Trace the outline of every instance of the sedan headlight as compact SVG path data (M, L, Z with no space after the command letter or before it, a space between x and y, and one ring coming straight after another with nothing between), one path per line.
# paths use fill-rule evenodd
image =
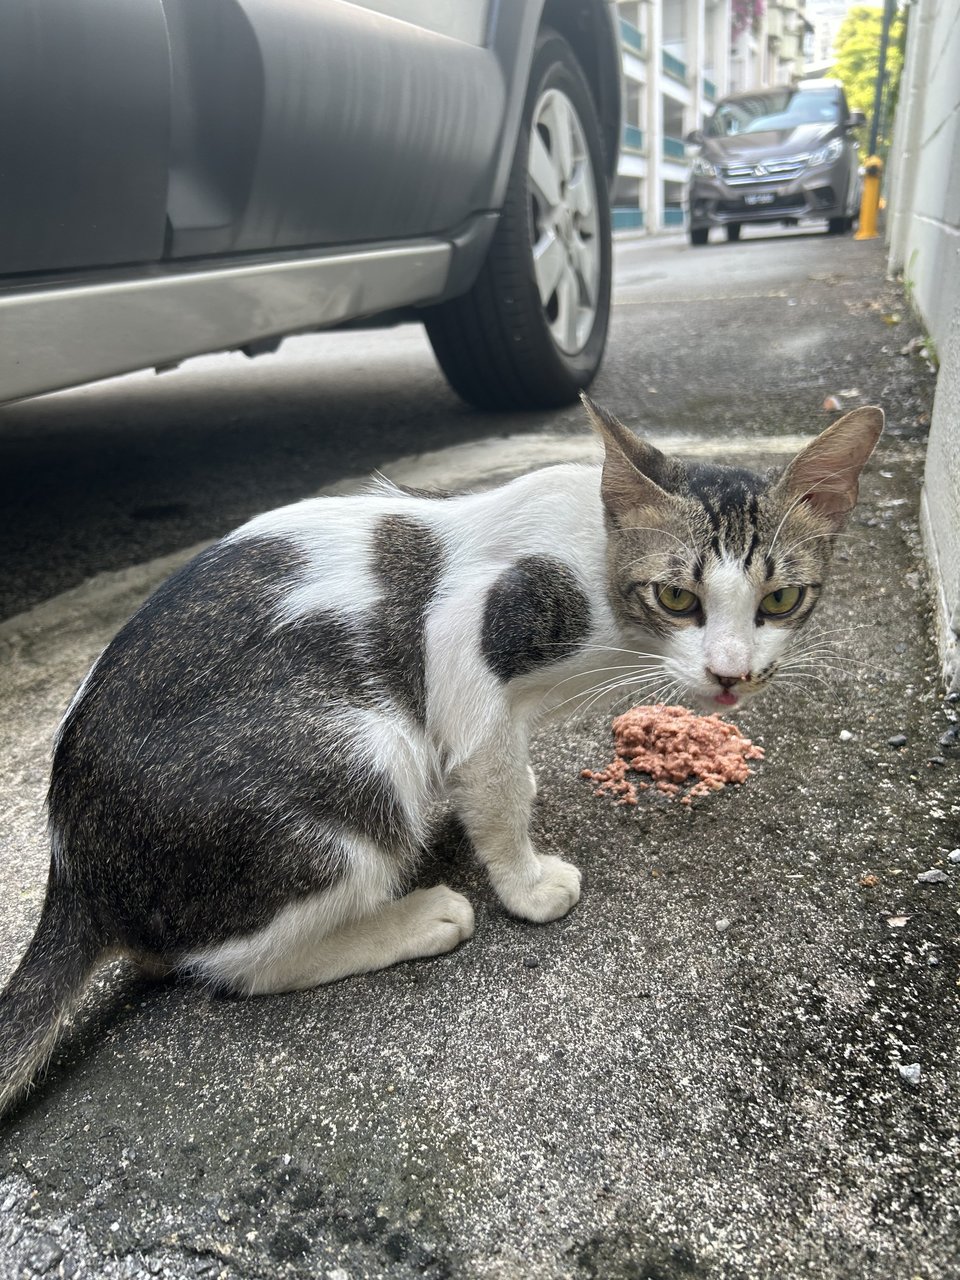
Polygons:
M841 155L843 148L843 139L835 138L820 148L810 156L807 167L813 167L829 163L835 160Z
M692 175L697 176L717 177L717 169L712 163L702 156L699 156L694 159L692 166Z

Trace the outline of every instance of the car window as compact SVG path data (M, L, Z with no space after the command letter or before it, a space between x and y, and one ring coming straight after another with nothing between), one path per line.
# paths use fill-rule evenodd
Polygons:
M839 103L835 91L783 89L734 99L720 103L705 130L708 137L723 137L739 134L788 129L807 124L837 123L839 116Z

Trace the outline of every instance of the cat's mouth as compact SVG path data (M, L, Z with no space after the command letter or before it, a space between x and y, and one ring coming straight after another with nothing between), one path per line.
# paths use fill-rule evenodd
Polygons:
M744 682L735 687L717 689L716 685L712 689L700 691L697 698L701 712L705 714L726 714L735 711L749 700L764 687L765 682L752 681L748 683Z

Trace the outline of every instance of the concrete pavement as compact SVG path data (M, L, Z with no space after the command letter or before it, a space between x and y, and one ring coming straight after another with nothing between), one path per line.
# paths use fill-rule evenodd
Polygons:
M440 831L423 875L465 891L477 909L477 937L450 957L351 980L321 991L244 1003L216 1000L191 985L148 985L117 966L99 981L42 1088L0 1129L0 1275L101 1276L554 1277L945 1279L958 1274L958 881L960 748L949 741L954 709L940 698L917 529L917 502L933 377L918 357L898 354L913 332L900 292L884 278L881 248L808 235L746 238L739 246L618 245L618 306L597 397L662 446L767 466L827 422L824 396L886 406L889 430L869 470L819 618L837 653L807 685L776 688L740 718L767 756L751 780L688 808L649 796L633 811L595 799L578 771L610 759L609 721L599 716L551 730L536 743L538 841L582 866L584 898L567 920L537 929L505 916L450 825ZM479 483L592 448L574 412L502 422L462 411L443 390L415 331L378 344L376 334L304 341L273 366L204 364L168 383L135 379L6 411L0 434L31 474L69 433L110 431L123 503L174 492L178 465L191 514L225 433L216 405L230 399L231 439L260 449L222 460L226 498L211 497L212 524L379 463L402 479ZM2 763L0 949L6 974L24 946L40 903L46 859L41 810L51 732L87 663L144 593L211 529L200 513L180 516L178 549L145 535L139 564L92 499L74 531L91 582L78 586L63 516L33 514L34 551L17 551L16 613L0 626L0 759ZM338 421L372 395L380 422L360 469L303 440L302 409L319 380ZM158 475L136 459L160 458L165 413L177 446L193 421L203 437ZM301 416L261 431L249 402L277 406L288 378ZM431 455L407 463L418 414ZM376 356L384 381L370 391L369 361ZM43 537L61 539L46 568ZM122 458L124 414L135 437ZM931 868L947 880L917 882Z

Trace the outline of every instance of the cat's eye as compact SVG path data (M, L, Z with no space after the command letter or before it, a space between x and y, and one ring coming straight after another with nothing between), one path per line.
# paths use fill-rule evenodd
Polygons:
M797 586L790 586L781 588L769 593L761 600L759 608L762 615L770 617L781 617L791 613L799 606L804 594L804 588Z
M657 587L657 599L664 609L675 614L691 614L699 607L699 599L694 593L684 588L669 586Z

